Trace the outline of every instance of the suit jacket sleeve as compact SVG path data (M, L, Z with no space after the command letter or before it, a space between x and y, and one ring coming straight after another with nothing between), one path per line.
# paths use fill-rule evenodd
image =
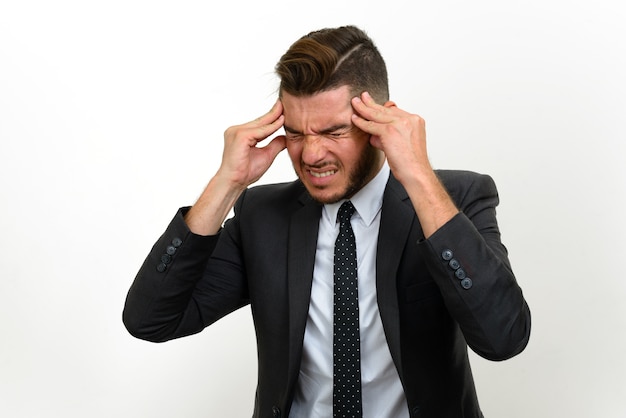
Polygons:
M521 352L527 344L530 333L530 311L511 268L506 249L500 239L500 234L496 220L496 207L498 203L498 196L495 184L489 176L462 172L462 182L447 176L456 175L460 172L442 172L440 177L461 212L430 237L418 244L429 270L439 287L448 310L458 323L469 346L478 354L490 360L504 360Z
M221 260L219 271L211 272L211 280L206 280L209 259L216 256L214 251L219 238L230 248L236 248L234 235L237 229L233 227L222 229L218 235L205 237L194 234L188 228L184 220L184 215L189 208L182 208L176 214L164 233L155 244L142 265L127 295L123 313L123 322L130 333L135 337L155 342L160 342L196 333L222 317L248 303L247 289L241 265L236 259L240 254L237 250L231 253L231 260Z

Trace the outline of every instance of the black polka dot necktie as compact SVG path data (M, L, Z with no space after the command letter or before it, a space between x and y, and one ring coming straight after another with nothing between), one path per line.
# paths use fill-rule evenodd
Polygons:
M349 201L345 201L340 207L337 218L340 224L339 233L335 243L334 264L334 320L333 355L334 372L333 393L333 411L334 417L362 417L361 391L360 346L358 296L356 243L350 220L355 211L354 205Z

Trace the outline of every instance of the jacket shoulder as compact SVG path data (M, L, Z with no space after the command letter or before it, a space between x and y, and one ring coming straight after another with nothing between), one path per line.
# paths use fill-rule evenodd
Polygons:
M267 203L274 203L281 202L284 204L287 202L296 202L303 199L307 201L308 195L304 186L299 180L296 180L291 182L267 184L250 187L246 191L242 197L246 200L246 204L253 202L256 204Z
M257 217L267 212L271 212L278 216L283 216L313 201L303 184L298 180L290 182L261 185L251 187L244 192L239 198L235 205L235 213L244 214L247 216Z
M490 175L478 173L473 171L463 170L434 170L446 190L458 206L462 207L470 201L485 198L494 198L497 205L498 197L498 192L494 181Z

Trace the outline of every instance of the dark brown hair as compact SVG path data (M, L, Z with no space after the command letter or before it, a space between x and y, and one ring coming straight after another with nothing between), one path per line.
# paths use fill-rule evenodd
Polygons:
M296 96L306 96L348 85L352 94L357 95L367 90L377 102L382 103L389 99L388 80L385 62L374 43L365 32L354 26L344 26L336 28L327 28L312 32L304 36L294 43L281 58L275 68L276 72L280 79L280 96L284 92Z

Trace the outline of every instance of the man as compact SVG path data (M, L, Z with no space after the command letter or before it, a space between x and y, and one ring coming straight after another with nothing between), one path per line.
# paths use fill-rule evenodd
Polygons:
M513 275L494 215L499 196L490 177L462 171L433 171L427 158L424 121L389 100L385 64L373 42L357 27L343 27L312 32L293 44L275 67L280 80L279 100L268 113L251 122L226 129L222 164L194 206L181 209L152 249L130 289L124 312L124 323L133 336L152 341L164 341L198 332L227 314L250 303L257 337L258 379L254 417L327 417L332 416L397 417L481 417L467 354L467 345L486 359L503 360L520 353L528 343L531 314ZM276 155L286 148L299 179L295 182L249 188L271 165ZM258 145L283 127L286 135L276 135L266 146ZM235 217L223 223L234 205Z

